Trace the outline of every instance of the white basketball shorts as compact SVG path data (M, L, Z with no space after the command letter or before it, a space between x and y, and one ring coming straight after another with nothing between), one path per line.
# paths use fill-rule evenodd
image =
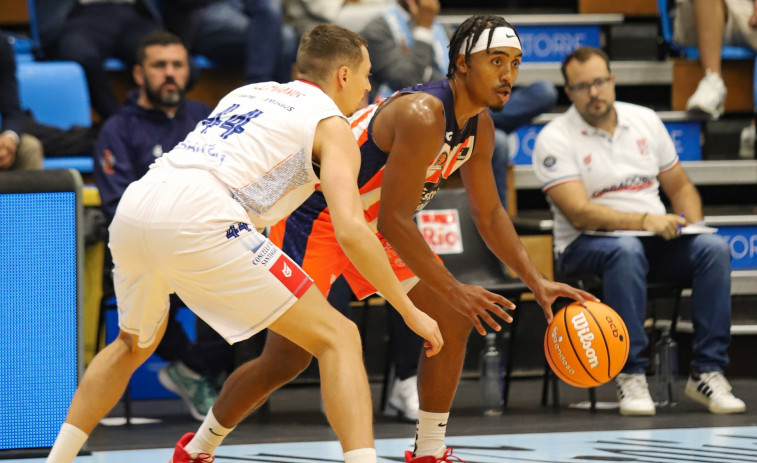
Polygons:
M110 227L110 247L114 262L114 283L118 305L120 329L138 336L139 347L146 347L154 343L157 330L168 313L168 295L174 291L189 308L231 343L246 339L270 325L303 295L313 282L302 269L251 225L244 209L232 198L229 189L204 169L153 168L141 179L128 187L119 204L116 215Z

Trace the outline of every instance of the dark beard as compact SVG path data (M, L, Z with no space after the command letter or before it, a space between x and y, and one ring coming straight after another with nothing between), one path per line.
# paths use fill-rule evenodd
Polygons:
M177 85L177 89L177 90L164 96L161 92L162 86L171 83L176 85L175 81L169 77L157 90L158 91L152 89L148 82L145 86L145 94L148 101L154 105L163 107L172 108L179 106L184 98L184 89Z

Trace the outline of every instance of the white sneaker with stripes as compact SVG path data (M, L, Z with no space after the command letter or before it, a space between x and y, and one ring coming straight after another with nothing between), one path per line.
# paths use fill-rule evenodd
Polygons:
M731 391L731 387L729 383L722 373L718 372L708 372L699 374L699 380L690 375L685 388L685 394L689 397L707 407L711 413L718 414L744 413L746 409L745 404L742 400L735 397Z

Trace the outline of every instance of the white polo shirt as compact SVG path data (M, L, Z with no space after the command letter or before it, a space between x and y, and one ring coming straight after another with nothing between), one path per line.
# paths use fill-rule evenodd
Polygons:
M546 193L551 188L565 182L582 181L591 202L599 204L621 211L656 214L665 214L665 208L660 197L657 175L672 168L679 162L673 142L660 118L649 108L627 103L616 102L614 106L618 119L618 126L612 135L588 124L574 106L545 126L537 137L532 159L535 175L542 184L542 191ZM554 217L554 244L556 253L561 253L582 231L574 228L558 208L550 201L550 207Z

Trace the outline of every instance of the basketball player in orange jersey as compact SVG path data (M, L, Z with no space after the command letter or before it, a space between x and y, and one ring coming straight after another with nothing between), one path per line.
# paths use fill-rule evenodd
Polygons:
M406 88L380 104L358 111L352 118L352 127L361 149L361 169L358 179L367 221L376 226L395 271L415 305L438 321L446 347L436 356L421 359L418 376L420 404L415 451L406 453L406 461L417 463L447 462L454 455L443 445L448 418L464 359L466 342L472 327L484 335L484 322L496 330L502 329L493 314L509 323L512 319L502 307L515 308L510 301L481 287L459 283L431 251L413 221L413 214L430 200L441 185L459 167L478 229L492 251L512 268L532 290L548 321L552 318L551 304L561 295L583 302L597 299L587 293L543 278L529 258L498 196L491 167L494 133L493 123L486 109L501 110L507 101L522 58L520 42L514 29L502 17L477 15L468 19L457 29L451 41L449 79ZM270 333L261 357L241 366L230 376L211 412L194 437L185 436L177 447L173 462L182 451L212 455L226 434L279 387L298 375L310 363L311 355L278 334ZM346 259L334 237L329 210L322 194L316 192L283 223L275 225L270 237L308 272L324 293L339 274L343 273L358 298L376 291Z

